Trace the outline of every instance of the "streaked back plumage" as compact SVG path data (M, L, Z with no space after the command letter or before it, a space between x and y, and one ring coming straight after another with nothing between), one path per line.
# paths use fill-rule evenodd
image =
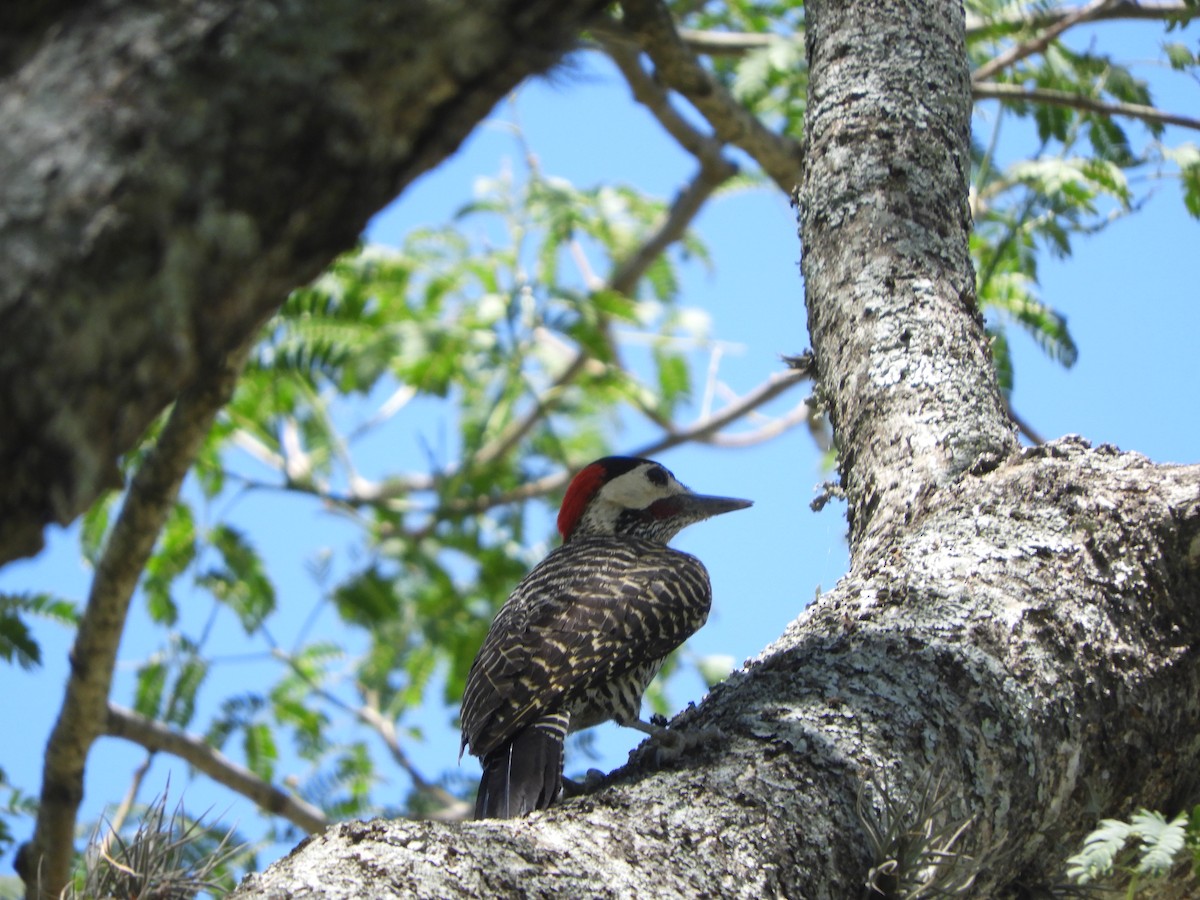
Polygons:
M514 817L555 802L561 790L562 743L566 733L614 718L623 724L637 719L643 692L668 655L705 623L711 603L711 586L703 563L665 544L680 528L713 514L748 505L745 501L722 501L725 506L705 514L686 505L694 496L661 466L648 460L610 457L585 468L570 486L559 519L565 541L523 579L498 613L469 672L461 713L463 746L482 759L484 768L475 817Z

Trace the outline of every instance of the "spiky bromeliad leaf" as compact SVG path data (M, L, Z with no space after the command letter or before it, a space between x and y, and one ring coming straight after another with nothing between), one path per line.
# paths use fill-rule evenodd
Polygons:
M1113 819L1104 819L1085 839L1083 849L1077 854L1067 859L1067 873L1069 878L1081 885L1105 876L1112 872L1115 860L1134 830L1129 823Z
M1185 849L1187 819L1186 815L1180 814L1168 822L1162 814L1156 811L1139 810L1131 819L1132 830L1140 838L1139 859L1136 869L1139 873L1157 877L1167 874L1175 864L1179 855Z

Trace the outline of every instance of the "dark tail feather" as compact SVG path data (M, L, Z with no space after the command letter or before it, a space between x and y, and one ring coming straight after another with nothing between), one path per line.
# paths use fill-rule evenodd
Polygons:
M547 808L559 798L562 790L563 740L560 734L533 725L517 735L512 742L500 747L483 759L483 771L476 802L475 819L521 817L532 810Z

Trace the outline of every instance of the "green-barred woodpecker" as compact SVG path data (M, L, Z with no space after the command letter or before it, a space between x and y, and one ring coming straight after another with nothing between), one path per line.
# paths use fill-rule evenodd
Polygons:
M646 459L614 456L601 459L582 469L569 484L557 521L563 542L519 583L495 618L469 672L461 711L462 746L481 759L483 771L475 808L475 818L510 818L552 805L562 793L565 734L610 720L651 731L639 718L642 694L669 654L705 624L711 604L711 583L701 561L666 545L682 528L716 515L748 507L752 501L694 494L659 463Z

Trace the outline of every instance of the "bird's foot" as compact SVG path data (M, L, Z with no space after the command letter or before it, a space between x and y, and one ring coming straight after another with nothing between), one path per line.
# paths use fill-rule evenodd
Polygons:
M563 794L564 798L574 797L593 792L602 786L608 775L598 769L591 768L586 773L583 779L579 781L564 777L562 781L563 785Z
M669 728L656 722L652 725L639 722L642 730L649 735L649 739L631 753L631 762L640 765L650 765L656 768L675 761L684 755L722 738L724 733L716 726L684 730Z

